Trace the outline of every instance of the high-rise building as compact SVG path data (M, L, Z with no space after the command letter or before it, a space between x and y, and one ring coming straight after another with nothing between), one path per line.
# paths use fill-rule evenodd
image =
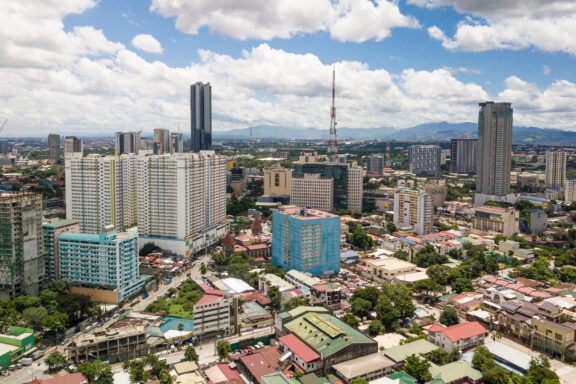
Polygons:
M277 196L290 196L291 192L291 184L292 174L293 170L284 168L280 166L273 166L264 168L263 173L263 183L264 195Z
M191 85L190 108L191 106L191 142L190 151L196 153L202 150L210 150L212 145L212 118L211 95L211 87L210 83L204 83L198 82L195 84Z
M81 139L79 139L75 136L66 136L64 140L64 155L66 156L71 153L83 153L83 143Z
M226 176L225 159L211 150L193 154L185 153L138 157L138 166L137 191L138 231L142 243L152 242L165 249L170 249L179 254L188 255L204 248L216 242L226 234Z
M109 229L106 233L92 234L65 232L58 237L59 255L59 278L73 286L93 288L116 291L116 302L122 302L140 291L145 282L144 278L139 276L139 249L138 236L136 232L124 232L120 233Z
M4 155L9 153L10 152L10 148L9 143L7 140L0 140L0 154Z
M441 174L441 148L437 145L414 145L409 147L408 159L410 172L415 174L416 177L439 178Z
M158 154L171 153L170 146L170 132L168 129L162 128L156 128L155 127L154 132L153 141L159 143L159 145Z
M490 195L500 197L507 195L510 191L511 158L512 148L512 136L513 110L510 103L502 103L486 102L479 104L480 108L478 122L478 147L476 173L477 172L476 194Z
M382 174L384 166L384 160L383 156L379 155L373 155L367 157L366 170L367 175L370 176L382 176Z
M304 174L304 176L300 178L293 178L291 182L290 203L299 207L307 207L320 210L329 211L333 209L334 185L334 178L324 177L318 173L313 173L309 174Z
M49 134L48 139L49 155L49 159L53 161L57 161L60 157L60 135L56 134Z
M564 200L566 204L571 204L575 202L576 202L576 178L565 179L565 195Z
M560 151L546 151L546 188L564 188L565 184L566 174L566 169L567 153Z
M44 222L42 226L44 243L45 269L46 278L51 281L60 279L60 259L58 237L65 232L80 233L80 223L76 220L69 220L54 219Z
M1 192L0 197L0 299L12 299L19 295L24 294L35 296L39 294L40 287L45 275L45 267L43 249L42 222L42 195L37 193L13 192Z
M287 207L273 212L273 234L272 257L273 264L288 270L293 269L313 275L330 275L338 273L340 269L340 239L341 233L339 216L316 210Z
M117 155L126 154L138 154L141 147L141 136L140 132L116 132L115 148L115 152Z
M450 169L450 173L465 174L476 172L477 152L478 141L477 139L466 137L464 134L462 137L455 139L451 139Z
M402 227L412 226L415 234L422 235L431 233L433 223L434 207L433 200L431 196L423 190L417 190L397 189L394 195L394 222L397 226Z
M301 164L296 164L292 176L292 184L303 178L305 174L320 174L323 179L333 178L333 196L332 203L334 209L347 209L361 211L362 207L363 181L363 169L355 164L348 164L344 156L338 156L339 163L317 162L309 162ZM304 201L298 202L304 206L312 206ZM291 187L291 200L293 197L294 187Z
M175 132L170 135L170 153L174 154L175 153L180 153L184 152L184 148L183 135L182 133L175 133Z
M137 224L137 197L136 193L137 177L136 155L126 154L118 156L110 156L90 155L83 157L81 153L74 153L66 158L65 165L66 200L66 218L80 221L81 232L95 234L100 233L104 227L112 225L119 230L123 231Z

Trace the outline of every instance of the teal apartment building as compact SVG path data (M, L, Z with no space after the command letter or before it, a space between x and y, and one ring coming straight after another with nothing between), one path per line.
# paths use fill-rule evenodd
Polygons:
M137 232L119 232L112 230L98 234L90 234L65 232L58 237L59 257L59 278L73 286L95 288L102 290L114 290L118 296L118 302L122 302L138 293L144 285L145 281L144 277L139 276L138 237Z
M45 266L45 275L47 279L51 281L60 279L59 268L59 252L58 237L65 232L80 233L80 224L78 220L64 219L52 219L44 222L42 226L44 246Z
M288 270L293 269L313 275L332 275L338 273L340 269L340 245L341 239L340 216L313 209L303 209L293 206L287 206L273 212L273 234L272 257L273 264Z

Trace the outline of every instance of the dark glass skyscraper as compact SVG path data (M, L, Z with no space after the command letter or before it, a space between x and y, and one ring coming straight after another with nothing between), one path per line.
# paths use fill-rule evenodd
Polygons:
M210 150L212 145L212 125L211 114L212 110L211 105L211 87L210 83L204 83L198 82L195 84L191 85L190 105L191 109L191 139L190 152L198 152L202 150Z

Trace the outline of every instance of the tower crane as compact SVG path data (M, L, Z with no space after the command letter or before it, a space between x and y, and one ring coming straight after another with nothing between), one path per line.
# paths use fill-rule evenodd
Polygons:
M0 133L2 132L8 120L7 118L2 125L0 127Z

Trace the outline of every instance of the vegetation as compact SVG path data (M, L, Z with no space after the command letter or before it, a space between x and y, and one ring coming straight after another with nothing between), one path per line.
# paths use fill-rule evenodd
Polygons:
M246 213L249 209L253 209L256 207L254 199L249 197L244 197L239 200L235 195L233 195L230 202L227 206L227 214L230 215L236 216L242 213Z
M374 336L380 334L383 328L382 322L381 321L376 319L377 320L372 320L369 324L369 325L368 329L370 334Z
M356 328L359 326L359 322L357 318L353 314L347 313L341 319L343 322L350 326L354 328Z
M346 236L347 241L353 246L357 248L364 249L369 249L374 246L374 242L372 238L366 232L364 228L360 224L355 226L349 226L351 233L348 233Z
M442 311L439 319L440 323L448 327L454 325L459 324L460 321L457 313L455 309L451 306L446 306L443 311Z
M50 371L54 371L57 368L63 367L66 363L66 359L64 355L63 355L58 352L53 352L45 358L45 362L48 366L50 370Z
M283 310L288 311L300 306L304 306L309 305L309 299L304 299L296 297L289 299L286 303L283 304Z
M150 380L158 380L162 384L173 384L175 381L169 372L169 366L155 355L151 354L147 354L143 359L127 361L123 364L123 369L130 372L131 379L137 382L146 382Z
M231 348L230 344L228 340L220 339L216 344L216 348L218 356L222 359L226 357L230 352Z
M199 360L199 356L193 346L190 345L186 348L185 353L185 357L186 357L188 361L192 361L198 364Z
M140 256L147 256L147 255L156 251L159 249L153 242L147 242L149 243L145 243L140 250L139 253Z
M193 305L202 297L204 293L192 279L188 279L183 282L178 291L178 297L174 299L169 299L160 297L154 302L148 305L145 309L146 312L156 313L160 311L164 311L168 313L169 316L191 319L193 318Z
M429 370L431 365L427 360L416 355L411 355L406 358L406 362L403 367L402 370L416 379L420 383L424 383L428 381L432 378Z
M281 305L281 294L278 287L276 286L271 286L269 289L268 294L269 299L270 297L272 308L276 310L280 309Z
M79 365L77 369L78 372L82 373L87 380L89 384L113 384L114 380L110 365L107 364L99 360L96 360L92 362L85 362ZM169 383L161 383L164 384L171 384Z
M458 347L454 347L454 349L449 353L439 348L431 352L427 355L427 359L433 363L440 366L448 364L453 362L459 360L460 356L460 351Z
M440 255L434 248L432 244L426 244L426 246L417 251L411 261L416 264L418 267L425 268L431 267L433 265L443 264L449 261L448 257L445 255Z

